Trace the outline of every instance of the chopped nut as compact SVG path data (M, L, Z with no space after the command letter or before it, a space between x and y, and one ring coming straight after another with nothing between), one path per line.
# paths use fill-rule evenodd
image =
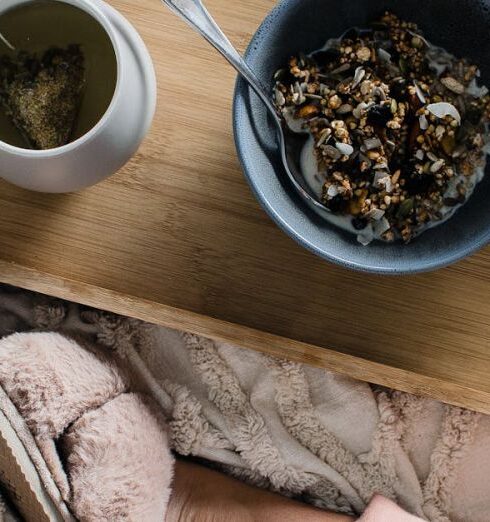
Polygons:
M395 120L391 120L387 123L387 127L394 130L397 130L401 128L401 124L397 121Z
M360 61L369 61L371 57L371 50L367 47L361 47L356 53L357 56Z
M329 98L328 103L329 108L333 109L337 109L342 105L342 101L340 97L338 95L334 95Z

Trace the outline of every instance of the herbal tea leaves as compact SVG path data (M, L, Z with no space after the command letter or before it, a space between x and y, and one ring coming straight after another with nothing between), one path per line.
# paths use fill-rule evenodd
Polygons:
M9 117L24 137L31 148L40 149L50 149L64 145L69 142L81 103L85 74L83 53L78 45L72 45L65 49L53 48L47 50L41 57L23 52L18 52L15 58L5 55L0 58L0 99Z

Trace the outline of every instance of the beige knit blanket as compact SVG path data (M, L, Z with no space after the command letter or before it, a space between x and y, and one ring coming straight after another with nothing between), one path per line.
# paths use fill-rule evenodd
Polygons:
M374 493L381 493L414 514L431 521L490 522L490 481L486 479L490 465L490 417L404 393L372 386L330 372L275 358L193 335L155 326L0 285L0 337L19 330L53 330L77 337L83 336L114 351L114 357L122 358L144 388L153 394L169 421L173 448L178 453L197 457L247 482L339 512L360 514Z

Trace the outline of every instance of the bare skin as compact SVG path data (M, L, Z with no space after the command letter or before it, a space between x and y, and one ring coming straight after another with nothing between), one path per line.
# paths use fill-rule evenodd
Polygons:
M173 489L165 522L296 522L300 520L304 522L350 522L356 520L349 516L335 514L326 512L315 508L257 488L252 487L220 473L190 462L178 460L176 463Z

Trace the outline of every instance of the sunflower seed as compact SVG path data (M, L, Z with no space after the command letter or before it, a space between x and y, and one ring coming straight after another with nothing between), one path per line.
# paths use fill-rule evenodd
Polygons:
M463 94L465 90L465 87L460 82L455 79L451 77L445 77L440 79L441 83L448 89L453 92L457 94Z
M430 172L435 173L439 171L444 165L444 160L440 159L433 163L432 166L430 168Z
M352 83L352 87L353 89L357 87L364 77L366 73L366 71L361 67L357 67L355 71L354 78Z
M335 145L339 152L343 155L349 156L353 153L354 149L353 149L352 145L344 143L337 142Z
M383 48L379 48L378 51L378 56L382 62L391 62L391 54L384 49Z
M339 150L335 147L330 145L324 145L323 149L326 155L335 161L336 160L340 159L341 155L342 155Z
M275 100L278 105L281 106L285 105L286 101L286 100L282 92L278 89L276 89L275 92Z
M332 75L336 75L345 72L350 69L350 65L349 63L345 63L340 66L332 71L331 72Z
M352 105L348 104L343 104L337 109L336 113L340 115L348 114L348 113L352 112L353 108Z
M381 147L382 144L379 138L369 138L365 140L364 139L363 144L366 150L367 151Z

